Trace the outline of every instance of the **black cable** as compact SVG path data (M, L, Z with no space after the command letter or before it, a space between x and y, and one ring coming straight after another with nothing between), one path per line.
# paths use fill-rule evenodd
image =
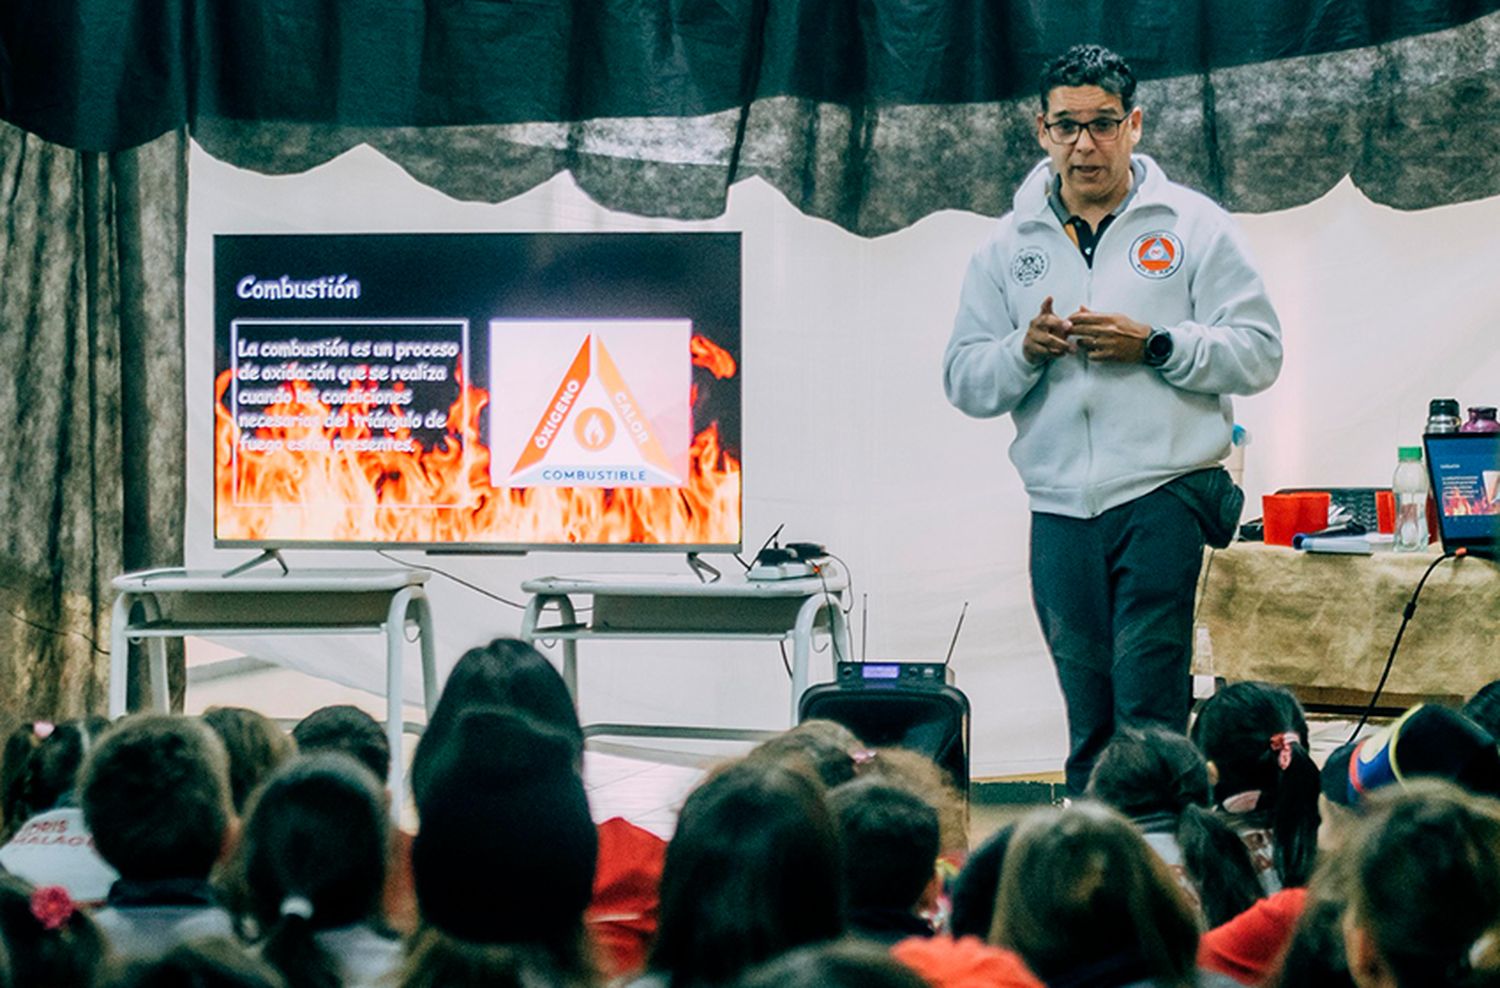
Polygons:
M785 640L778 641L778 645L785 670L790 681L794 676L790 661L787 655L785 647Z
M833 559L843 567L846 578L846 587L839 593L847 593L848 606L841 608L846 618L852 615L853 603L853 583L852 570L842 558L832 553L827 553L827 557ZM825 593L828 591L825 584Z
M832 597L835 608L842 612L844 616L846 629L849 614L852 610L852 602L849 610L845 610L839 598L833 595L829 589L824 568L820 566L815 566L816 571L822 585L825 600ZM837 630L831 617L829 623L829 646L832 650L835 667L841 660L837 640ZM852 575L847 564L840 558L831 554L827 554L828 558L838 561L844 568L846 579L846 590L852 587Z
M1454 553L1446 553L1440 556L1429 565L1416 585L1411 597L1403 609L1403 617L1394 639L1382 673L1368 705L1353 731L1345 743L1354 742L1376 708L1381 694L1393 667L1393 662L1407 626L1415 612L1420 594L1427 580L1439 565L1447 559L1458 558L1467 554L1461 549Z

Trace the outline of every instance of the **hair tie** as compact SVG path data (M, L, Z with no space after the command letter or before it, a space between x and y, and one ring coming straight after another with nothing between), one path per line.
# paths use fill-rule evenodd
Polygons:
M289 895L281 903L279 913L282 918L293 916L306 920L311 920L314 911L313 906L310 900L303 896L297 895Z
M68 891L63 886L51 885L36 888L31 895L29 903L31 912L35 919L48 931L55 931L66 925L78 910Z
M1277 754L1278 765L1281 771L1287 770L1290 765L1294 746L1301 744L1298 733L1289 731L1272 735L1269 741L1270 749Z
M36 738L40 740L45 740L51 736L55 729L55 725L51 721L39 720L32 723L32 731Z

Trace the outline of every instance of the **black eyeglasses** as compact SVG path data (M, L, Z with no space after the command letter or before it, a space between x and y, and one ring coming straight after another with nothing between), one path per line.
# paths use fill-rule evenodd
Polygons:
M1068 145L1076 143L1084 130L1088 131L1092 139L1097 143L1112 141L1118 137L1121 125L1125 118L1098 117L1087 121L1081 121L1066 119L1043 124L1050 138L1055 144Z

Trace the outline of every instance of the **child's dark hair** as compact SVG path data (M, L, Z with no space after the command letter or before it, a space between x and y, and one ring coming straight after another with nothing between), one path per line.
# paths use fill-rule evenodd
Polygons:
M837 937L843 930L842 879L838 835L820 786L808 775L782 767L743 761L715 773L687 798L666 855L660 886L660 920L648 967L668 977L675 988L728 981L751 966L792 948Z
M1096 86L1120 98L1124 110L1130 111L1134 104L1136 81L1133 71L1121 56L1110 50L1095 44L1079 44L1071 47L1048 63L1042 71L1039 84L1039 93L1043 112L1047 112L1049 95L1053 89L1060 87Z
M1016 951L1038 976L1049 983L1079 969L1127 954L1140 960L1153 985L1196 985L1197 921L1169 871L1130 822L1116 812L1097 803L1078 802L1065 810L1037 810L1021 821L1006 855L991 940Z
M202 716L202 720L221 738L228 756L231 797L236 814L242 814L252 792L275 768L295 753L295 745L287 734L273 721L256 711L239 707L211 707Z
M864 749L864 745L849 728L833 721L814 718L802 722L790 729L757 745L747 757L785 765L795 763L810 770L830 789L855 779L856 773L855 753Z
M79 768L94 740L109 727L108 719L95 716L56 724L44 721L26 722L14 731L5 744L6 770L4 774L3 812L6 834L13 834L28 818L72 799L77 782Z
M0 940L9 959L10 978L5 982L23 988L40 985L49 988L91 988L104 959L103 939L89 916L73 903L65 890L59 886L35 888L17 877L0 874Z
M1305 886L1314 864L1319 817L1317 801L1321 788L1319 769L1308 754L1308 731L1305 713L1296 698L1286 688L1256 681L1228 684L1201 704L1189 735L1217 772L1213 799L1221 805L1231 797L1252 792L1260 794L1254 811L1268 819L1274 839L1276 869L1284 886Z
M502 637L465 653L451 671L414 754L410 772L412 789L419 806L424 800L424 792L430 780L432 757L441 748L464 712L477 707L509 707L576 739L579 752L583 747L583 736L575 706L562 678L550 662L528 643Z
M940 849L940 831L937 811L916 794L875 777L851 782L832 790L827 797L841 836L848 903L851 909L913 910L932 878Z
M296 758L271 776L250 803L232 874L246 913L264 935L262 953L284 976L289 988L338 988L341 980L336 965L315 942L314 932L376 920L380 909L389 836L379 784L366 768L344 754L328 753Z
M982 939L987 938L993 926L994 912L1004 861L1016 823L1007 823L996 831L969 856L953 886L949 927L953 937L973 936Z
M1263 888L1247 849L1236 832L1210 811L1211 791L1205 758L1186 736L1158 728L1126 730L1116 735L1102 752L1089 780L1087 795L1115 808L1136 822L1165 818L1174 822L1172 832L1182 853L1182 864L1198 893L1208 927L1213 928L1240 914L1262 896Z
M110 988L285 988L285 982L270 965L228 938L207 938L176 946L158 958L134 962L110 983Z
M928 988L928 983L914 971L892 957L888 951L874 945L853 940L802 947L784 954L755 968L735 983L735 988Z
M333 705L321 708L308 715L293 728L292 735L299 752L306 754L317 752L341 752L354 758L368 768L376 778L383 781L389 776L391 750L384 726L366 711L351 705Z
M1349 915L1344 921L1367 932L1399 988L1439 984L1457 987L1500 984L1500 806L1437 780L1415 780L1370 797L1368 812L1350 846L1353 881Z
M220 854L231 813L227 775L227 756L217 736L199 720L181 716L142 714L125 719L104 734L84 762L79 781L80 804L98 854L124 878L133 880L206 879Z

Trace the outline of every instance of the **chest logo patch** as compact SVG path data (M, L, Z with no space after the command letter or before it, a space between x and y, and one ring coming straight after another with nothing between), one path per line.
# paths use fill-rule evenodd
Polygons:
M1023 247L1014 257L1011 266L1011 274L1014 280L1024 287L1029 287L1046 275L1050 264L1048 254L1040 248L1033 246Z
M1169 277L1177 271L1182 263L1184 251L1180 239L1170 231L1160 230L1142 235L1132 244L1129 255L1131 265L1137 273L1147 278L1158 280Z

